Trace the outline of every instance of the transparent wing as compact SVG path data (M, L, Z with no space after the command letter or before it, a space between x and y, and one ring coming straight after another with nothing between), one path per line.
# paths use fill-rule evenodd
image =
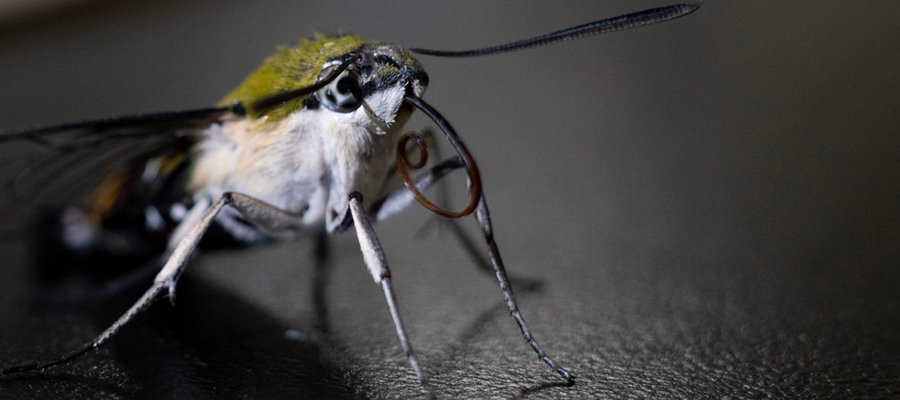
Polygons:
M45 210L78 205L107 178L116 171L127 170L133 173L135 167L157 157L170 157L186 153L191 145L202 138L203 127L243 115L243 110L237 106L120 117L53 126L34 127L0 132L0 225L0 232L13 232L28 226L39 213Z

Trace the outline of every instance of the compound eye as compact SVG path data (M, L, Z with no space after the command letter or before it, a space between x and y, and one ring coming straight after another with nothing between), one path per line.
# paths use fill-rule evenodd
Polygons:
M335 112L344 113L349 113L359 108L363 101L361 88L359 82L359 76L357 72L347 69L327 85L316 92L316 96L320 103L330 110Z

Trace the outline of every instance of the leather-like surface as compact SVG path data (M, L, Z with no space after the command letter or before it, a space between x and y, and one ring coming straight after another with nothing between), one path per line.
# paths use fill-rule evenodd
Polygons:
M675 22L521 53L471 60L422 59L432 81L426 99L451 121L480 164L498 243L511 275L539 285L517 290L517 300L534 335L552 358L577 376L571 388L536 359L507 312L494 279L478 271L446 229L437 229L421 206L375 227L387 252L400 308L421 363L439 398L896 398L900 393L900 205L897 48L900 7L887 2L708 2L695 14ZM315 269L310 241L201 255L179 284L176 308L161 301L103 348L63 367L0 379L0 398L407 398L424 396L402 353L381 293L365 270L355 237L349 232L333 238L329 268ZM500 43L663 3L605 2L593 5L450 5L349 3L244 5L235 3L170 1L128 7L99 3L7 31L0 39L0 127L202 106L215 102L275 48L318 30L342 30L412 46L457 49ZM25 237L0 246L0 365L53 357L79 345L106 327L138 297L140 289L96 305L38 303L47 294ZM462 180L452 180L456 200L462 200ZM408 128L421 128L427 121L416 116ZM474 220L460 221L474 235Z

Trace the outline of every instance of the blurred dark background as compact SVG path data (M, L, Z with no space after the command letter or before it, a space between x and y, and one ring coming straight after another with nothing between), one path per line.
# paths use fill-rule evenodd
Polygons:
M400 306L424 369L443 398L752 398L896 398L900 393L900 205L900 137L900 73L900 2L793 1L707 2L697 13L674 22L502 56L455 60L420 57L432 79L426 98L453 123L479 161L500 247L511 275L541 281L539 288L517 293L524 316L548 354L577 375L577 385L567 387L533 355L505 310L495 281L479 272L448 232L429 225L430 214L419 207L376 227L391 263ZM217 101L277 48L317 32L349 32L410 47L464 49L509 42L605 17L667 4L657 1L554 2L550 4L250 1L52 2L36 11L0 7L0 129L136 113L205 107ZM364 269L354 235L345 234L333 239L331 269L316 275L312 243L300 242L248 250L208 253L196 261L180 284L177 308L161 303L104 348L65 367L0 380L0 398L390 398L422 395L400 349L382 295ZM90 306L42 304L33 300L43 288L28 237L6 237L0 248L0 363L5 365L58 355L95 336L128 307L137 294ZM419 115L407 126L418 129L428 122Z

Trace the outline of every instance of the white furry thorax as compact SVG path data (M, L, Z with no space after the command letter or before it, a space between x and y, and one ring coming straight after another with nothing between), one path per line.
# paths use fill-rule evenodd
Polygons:
M213 125L207 129L205 138L194 147L197 153L187 188L198 198L218 199L225 191L237 192L257 198L283 210L302 216L303 224L309 227L332 231L347 206L349 194L355 191L362 193L367 204L383 195L385 181L395 158L395 147L404 125L411 113L408 108L401 108L405 88L396 86L368 96L363 106L352 112L344 114L333 112L322 107L315 110L302 109L279 121L242 119ZM259 233L236 221L236 211L221 213L218 221L236 236L251 239Z

